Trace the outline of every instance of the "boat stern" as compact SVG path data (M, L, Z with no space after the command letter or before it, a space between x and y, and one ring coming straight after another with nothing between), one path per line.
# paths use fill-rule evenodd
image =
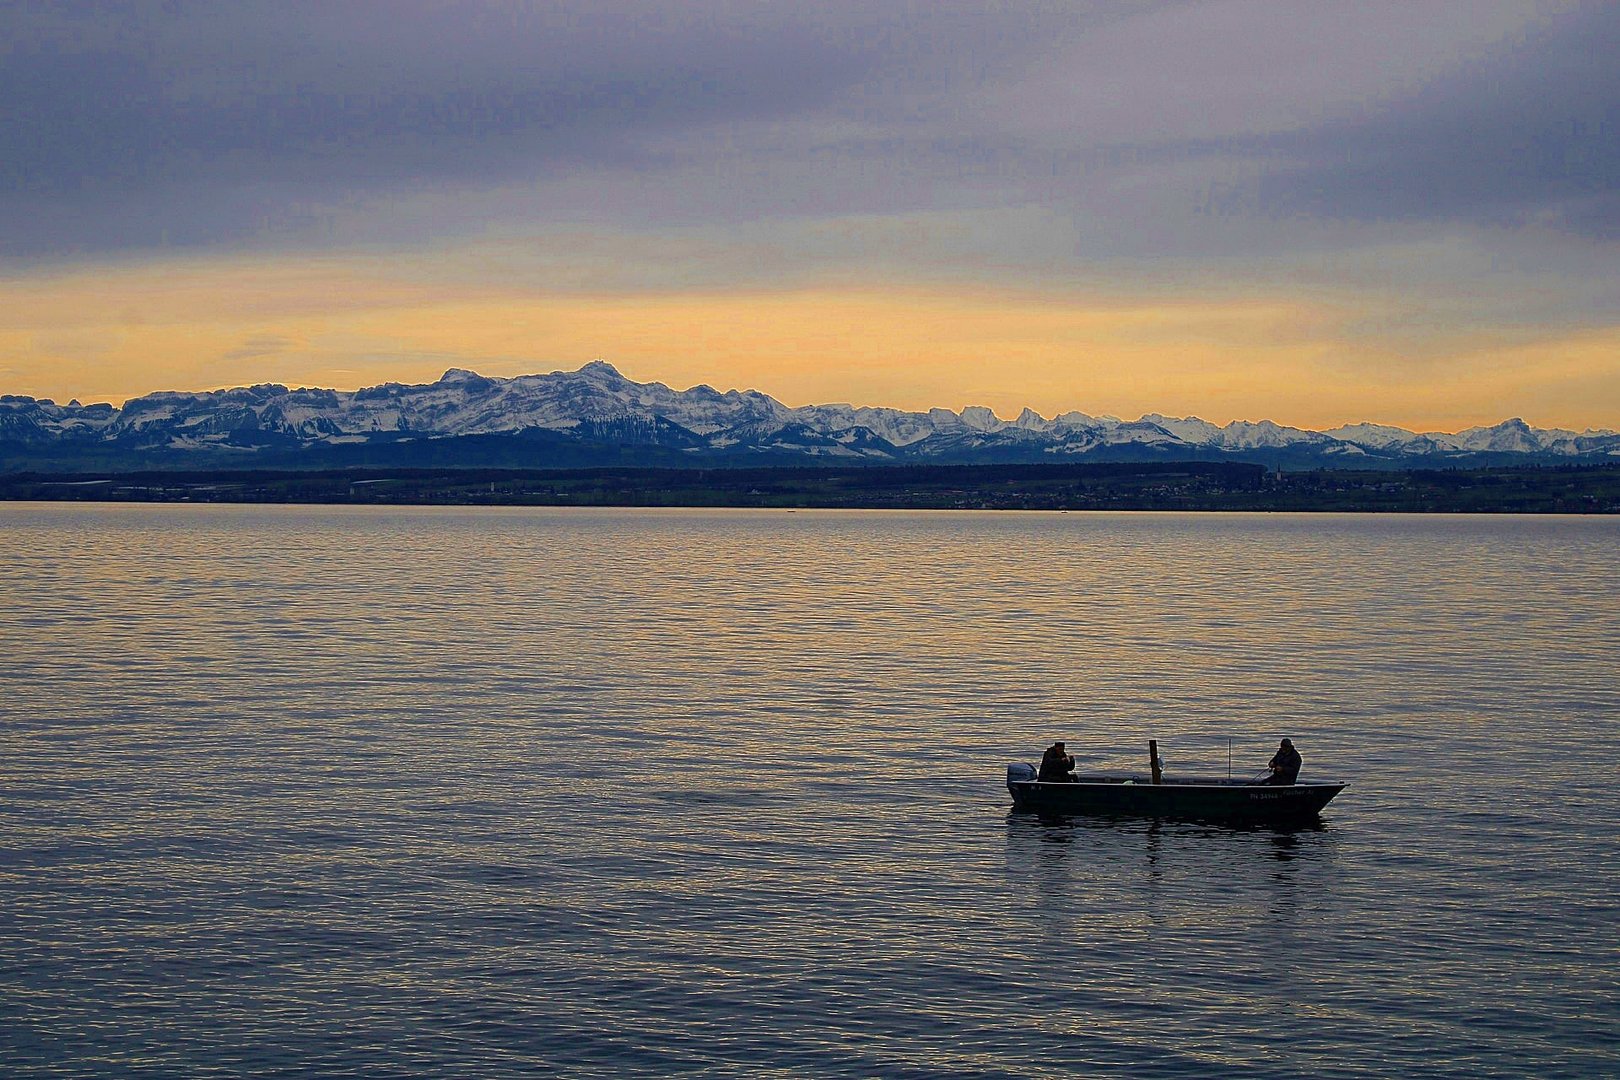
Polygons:
M1020 790L1016 785L1034 782L1038 774L1036 768L1026 763L1015 763L1007 765L1007 783L1008 789L1016 804L1020 802Z

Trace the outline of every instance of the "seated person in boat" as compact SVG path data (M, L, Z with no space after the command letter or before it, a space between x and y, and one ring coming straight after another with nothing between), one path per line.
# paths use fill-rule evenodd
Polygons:
M1260 783L1271 785L1291 785L1295 783L1302 764L1302 758L1289 739L1283 738L1277 752L1267 764L1272 774Z
M1067 754L1064 742L1058 740L1044 752L1036 780L1043 782L1074 782L1073 770L1075 766L1074 758Z

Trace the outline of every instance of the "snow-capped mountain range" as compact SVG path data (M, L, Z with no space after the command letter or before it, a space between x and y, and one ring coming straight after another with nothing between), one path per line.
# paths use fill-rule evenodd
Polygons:
M1373 468L1528 461L1620 461L1620 432L1534 429L1518 419L1450 434L1363 423L1317 432L1260 421L1215 425L1202 420L1150 414L1133 421L1073 411L1047 419L1028 409L1008 422L984 407L916 412L838 404L791 408L762 393L698 387L683 391L629 379L600 360L575 370L497 379L454 368L433 384L388 384L347 392L269 384L203 393L163 392L132 399L121 408L0 395L0 467L19 468L75 464L239 466L368 464L573 465L783 464L1028 462L1081 460L1238 459L1295 467L1326 465Z

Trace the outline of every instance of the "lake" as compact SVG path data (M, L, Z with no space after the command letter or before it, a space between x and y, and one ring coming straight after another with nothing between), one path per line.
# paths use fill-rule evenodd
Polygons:
M9 1077L238 1076L279 1077L736 1076L1581 1077L1620 1075L1620 521L1612 518L247 507L0 503L0 1058ZM1152 737L1172 774L1254 775L1285 735L1302 750L1305 778L1350 782L1314 828L1285 830L1099 820L1044 821L1010 813L1004 769L1063 737L1086 769L1145 770Z

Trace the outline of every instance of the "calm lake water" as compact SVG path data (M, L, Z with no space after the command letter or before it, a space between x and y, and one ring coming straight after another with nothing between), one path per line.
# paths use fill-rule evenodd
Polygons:
M492 1077L525 1075L1329 1077L1620 1076L1620 520L1557 518L398 509L0 504L0 1057L6 1076ZM1306 778L1350 781L1317 828L1295 831L1081 820L1051 823L1009 813L1004 768L1065 737L1085 767L1143 768L1150 736L1175 772L1252 775L1286 734L1302 749Z

